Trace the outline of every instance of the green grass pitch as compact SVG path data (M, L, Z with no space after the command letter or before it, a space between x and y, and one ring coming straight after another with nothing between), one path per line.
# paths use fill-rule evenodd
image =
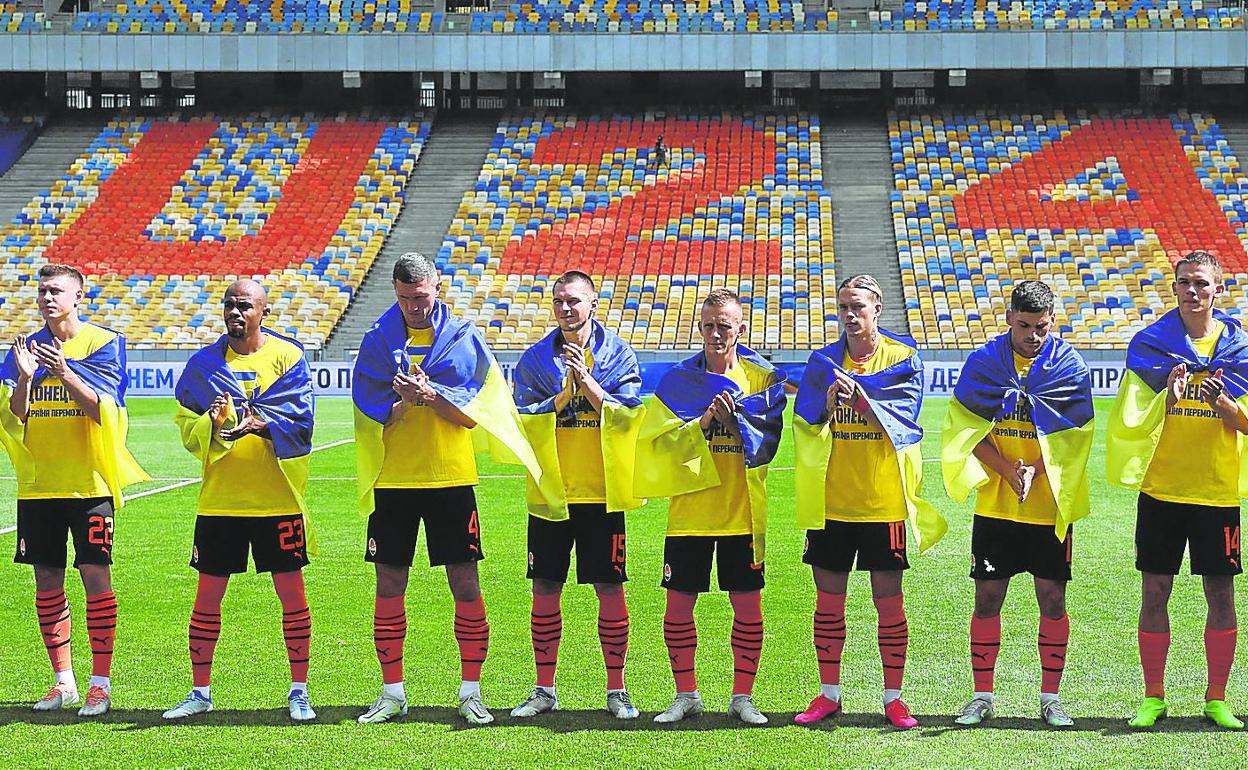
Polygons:
M925 493L950 518L950 533L931 553L913 557L905 588L912 637L904 694L923 726L904 735L883 728L874 612L864 574L851 580L843 680L846 715L817 729L796 728L790 721L817 691L817 670L810 638L814 593L808 569L800 563L802 536L793 523L792 441L787 436L770 476L771 515L765 612L766 640L755 699L773 723L762 729L737 728L724 717L731 680L728 603L725 594L706 594L698 604L700 685L709 713L688 723L660 728L650 718L670 702L673 687L661 635L662 592L658 587L666 503L656 502L629 514L629 602L633 621L627 684L644 717L618 724L603 712L604 673L595 628L596 604L590 587L569 585L564 598L565 626L558 683L562 712L521 723L506 716L533 684L522 482L515 468L482 462L478 495L486 556L481 576L493 634L482 686L497 725L469 730L453 711L459 674L444 572L425 568L423 538L408 596L407 688L413 712L401 723L362 727L354 721L381 686L371 638L373 572L363 561L364 521L354 512L354 449L348 441L314 453L310 498L322 553L305 572L314 622L310 691L321 718L311 725L290 725L284 706L288 679L277 601L267 576L236 576L227 595L212 687L217 711L197 720L165 725L159 713L181 699L191 686L186 636L196 577L188 565L196 484L135 498L117 517L114 578L121 609L114 668L114 711L101 721L81 721L73 711L38 716L28 709L52 678L34 620L32 570L15 564L0 570L0 765L145 767L444 766L756 767L790 766L1006 766L1030 762L1052 766L1234 766L1242 763L1245 737L1211 731L1198 717L1204 687L1203 602L1198 579L1181 576L1172 601L1174 637L1167 684L1173 716L1158 734L1134 734L1124 726L1142 691L1134 631L1140 588L1132 557L1134 496L1103 483L1103 425L1093 460L1093 516L1075 528L1075 577L1069 597L1073 639L1062 693L1078 726L1060 734L1045 729L1038 720L1037 609L1029 577L1016 577L1004 614L1004 641L997 674L998 718L979 729L955 730L950 717L971 692L967 634L973 587L968 575L970 513L944 496L937 465L928 461ZM156 480L130 493L159 489L197 476L197 466L179 446L169 399L132 400L130 447ZM345 399L321 399L315 444L322 447L351 438L350 405ZM81 684L89 674L81 585L72 570L68 582L75 627L75 664ZM945 401L931 398L924 412L926 457L934 459ZM1227 697L1241 713L1247 709L1243 652ZM0 528L13 525L12 471L0 470L6 501ZM13 549L12 532L0 536L0 548Z

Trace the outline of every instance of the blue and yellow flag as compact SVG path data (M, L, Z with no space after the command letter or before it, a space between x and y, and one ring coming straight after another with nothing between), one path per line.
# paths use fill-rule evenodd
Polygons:
M1045 468L1045 475L1057 505L1055 531L1058 539L1064 541L1068 526L1089 513L1087 466L1093 442L1094 416L1089 369L1081 355L1073 347L1055 335L1047 338L1028 371L1025 380L1020 380L1014 361L1014 354L1008 331L975 350L966 360L947 411L941 438L941 461L945 485L950 497L961 504L990 478L972 452L991 431L995 423L1013 413L1021 401L1028 402Z
M722 484L708 442L699 424L700 419L717 394L728 391L737 405L736 418L743 445L755 563L763 563L765 554L767 507L766 477L769 464L774 458L780 442L786 403L785 374L746 346L737 345L737 364L758 375L749 379L772 381L771 385L758 393L745 394L737 383L725 375L708 372L704 353L700 352L676 365L663 376L648 407L638 436L634 492L639 497L671 497L713 488Z
M1248 413L1248 335L1237 320L1216 309L1213 316L1226 325L1209 358L1198 354L1187 332L1177 309L1173 309L1134 336L1128 347L1125 373L1115 400L1108 428L1106 461L1108 480L1113 484L1131 489L1139 489L1152 462L1165 424L1167 379L1171 370L1178 364L1186 364L1189 374L1222 370L1226 393L1237 402L1241 411ZM1239 497L1248 497L1248 449L1245 435L1237 433L1239 452Z
M599 430L603 464L607 509L612 512L630 510L643 504L633 493L636 442L645 410L640 397L641 379L639 364L632 348L617 335L594 319L590 344L591 374L607 394L602 406ZM563 336L558 328L522 354L513 373L514 397L529 441L544 473L546 490L541 489L532 476L528 475L527 496L529 512L550 520L564 520L569 516L556 443L557 416L554 404L567 375L567 368L561 357Z
M236 426L239 415L234 404L247 404L256 416L266 423L278 465L305 519L305 531L310 555L317 554L306 498L314 424L314 399L310 368L305 358L300 357L298 365L287 370L267 388L248 397L242 382L227 363L228 337L223 334L218 340L196 352L188 361L175 386L175 398L179 407L174 419L180 429L184 447L202 463L203 474L207 474L211 466L233 448L235 442L222 440L208 413L213 400L220 394L230 395L231 406L224 428ZM262 333L295 345L302 353L303 347L296 340L264 328Z
M151 480L127 449L128 419L125 398L128 382L124 336L110 329L105 330L113 334L112 339L97 350L81 359L66 359L67 366L95 392L99 400L100 420L98 428L91 431L94 440L99 441L94 454L102 465L98 470L112 496L114 509L120 509L124 503L123 490L130 484ZM33 481L35 474L35 460L25 442L25 426L9 408L10 396L19 376L16 362L10 349L0 369L0 438L15 468L20 488ZM46 326L27 338L43 345L53 345L53 335ZM32 379L32 388L48 377L50 372L39 366Z
M795 501L798 526L803 529L823 529L826 520L827 478L833 438L827 407L827 392L838 370L847 373L859 386L896 452L908 518L922 552L939 541L947 529L946 521L932 506L920 497L922 478L922 459L920 447L923 431L918 421L923 399L923 366L917 351L902 361L873 374L858 374L844 370L846 343L843 336L838 341L811 354L795 399L794 420L795 452ZM914 350L916 345L912 339L880 329L881 334Z
M434 332L433 343L421 366L435 391L477 424L473 442L490 452L496 461L522 464L539 485L546 484L543 471L528 441L505 377L480 333L471 322L453 316L445 304L437 301L430 318ZM373 488L381 472L386 449L383 439L383 429L399 396L391 387L395 375L407 366L407 327L397 303L385 312L363 338L353 371L352 394L355 410L359 507L364 516L374 511Z

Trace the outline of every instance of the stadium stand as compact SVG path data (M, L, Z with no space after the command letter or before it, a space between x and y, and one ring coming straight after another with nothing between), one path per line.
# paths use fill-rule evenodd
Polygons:
M1181 112L1162 119L1099 114L1002 115L985 112L889 115L895 186L892 211L911 330L924 347L972 348L999 331L1009 289L1018 280L1037 278L1051 283L1064 303L1058 318L1063 336L1084 348L1122 348L1134 333L1169 308L1173 261L1194 248L1216 253L1226 267L1231 299L1223 307L1234 316L1248 311L1248 257L1244 254L1248 236L1248 181L1217 123L1210 116Z
M17 3L10 2L8 3L0 3L0 32L15 33L26 33L38 31L44 23L45 15L40 12L32 12L28 10L19 10Z
M444 13L413 8L411 0L327 0L320 2L309 0L176 0L122 0L100 10L76 14L74 30L116 33L273 33L426 32L439 30Z
M712 287L727 286L741 294L750 326L747 345L769 349L818 347L836 335L834 308L824 309L824 298L833 295L831 199L823 189L818 118L807 114L734 114L706 115L649 113L642 115L589 116L545 114L508 117L502 121L474 188L466 192L436 259L449 280L448 302L487 329L490 342L501 349L522 349L539 339L551 325L547 288L560 271L577 268L597 277L603 305L600 316L634 346L652 351L698 347L695 327L699 298ZM662 135L668 161L663 164L653 148Z
M9 116L0 112L0 176L4 175L21 156L34 140L42 121L32 116Z
M199 346L221 333L213 320L227 284L237 275L258 275L270 290L272 328L297 337L313 350L320 347L342 315L400 213L403 191L431 127L421 116L406 120L308 119L257 115L237 120L119 120L110 122L52 188L34 198L0 233L0 335L7 336L34 328L39 319L32 303L6 301L19 294L39 263L59 260L83 266L90 277L86 312L91 320L123 331L136 348Z
M510 33L579 32L759 32L836 31L839 13L835 10L808 13L800 0L683 0L679 2L663 2L652 0L551 0L546 2L525 0L513 3L506 11L474 14L472 28L474 32Z
M1223 6L1215 1L1195 0L904 0L901 12L872 11L872 20L878 29L902 31L944 30L1159 29L1238 29L1244 27L1244 11L1242 7Z

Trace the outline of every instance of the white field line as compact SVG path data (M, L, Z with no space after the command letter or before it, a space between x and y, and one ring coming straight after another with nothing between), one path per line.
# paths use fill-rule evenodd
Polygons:
M181 479L171 484L125 496L124 501L131 501L199 483L202 478L194 478L190 479ZM332 442L315 448L310 451L315 452L355 442L353 437ZM11 533L17 530L15 526L0 528L0 535ZM16 480L12 477L5 477L5 480Z
M191 485L200 482L200 477L190 479L155 479L155 480L175 482L168 485L126 496L124 500L129 501L169 491ZM330 481L356 481L356 476L324 476L322 477L311 477L309 481L321 482ZM479 475L479 479L517 479L524 478L524 474L487 474ZM355 439L342 439L328 444L313 448L313 452L353 443ZM782 466L769 469L774 472L790 472L796 469L791 466ZM0 535L8 534L17 530L15 526L0 529ZM923 460L924 463L940 463L940 458L928 458ZM0 480L13 481L16 477L0 477Z

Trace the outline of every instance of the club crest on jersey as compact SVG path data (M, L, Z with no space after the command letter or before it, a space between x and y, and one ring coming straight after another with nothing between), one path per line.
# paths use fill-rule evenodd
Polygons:
M197 545L193 545L191 557L192 563L198 563L199 559L199 553Z
M375 556L377 553L377 546L375 538L370 537L367 544L367 548L370 556Z
M663 581L666 582L670 581L672 574L672 569L669 563L665 563L663 570Z

